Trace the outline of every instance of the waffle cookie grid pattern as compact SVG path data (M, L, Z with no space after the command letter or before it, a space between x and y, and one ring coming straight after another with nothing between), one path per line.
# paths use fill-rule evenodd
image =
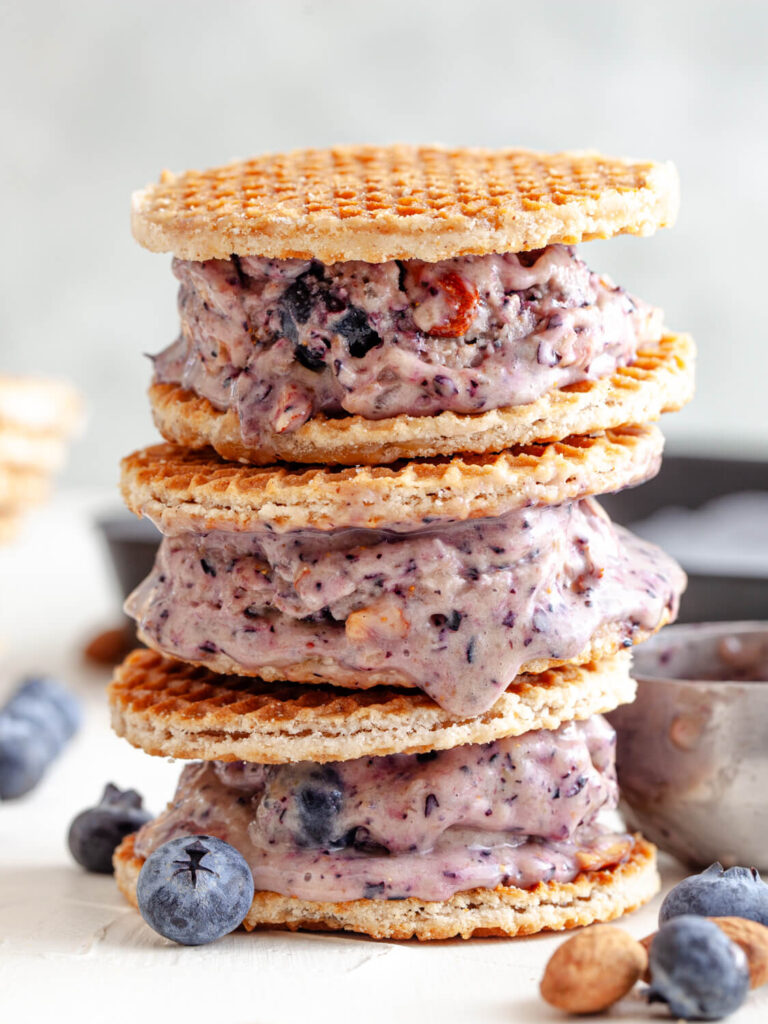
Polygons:
M133 194L132 225L136 240L153 251L170 251L180 258L198 260L229 257L233 253L285 258L316 258L328 263L347 259L374 262L413 258L435 261L463 254L531 250L556 242L572 243L622 233L647 234L674 221L678 204L678 181L673 165L617 159L590 152L546 154L517 149L494 150L394 145L390 146L344 146L261 156L205 171L164 172L159 182Z
M555 504L585 495L605 493L643 481L654 474L660 462L664 436L654 424L625 426L594 435L577 435L549 444L518 446L500 454L456 456L450 459L417 460L385 466L340 467L292 466L262 468L218 461L210 450L195 451L167 444L136 451L122 461L122 492L127 505L134 512L170 526L183 519L196 528L249 529L266 520L277 530L306 528L331 529L341 526L373 527L438 518L464 519L495 515L534 504Z
M351 691L324 684L308 686L232 676L222 677L200 667L176 661L149 650L134 651L117 670L108 692L114 730L151 755L224 761L243 760L265 763L283 763L305 760L321 762L450 748L467 743L482 743L536 729L556 729L562 722L607 712L634 699L635 685L629 674L630 656L624 651L593 664L564 667L534 675L520 675L490 710L476 717L462 718L448 713L420 691L382 687Z

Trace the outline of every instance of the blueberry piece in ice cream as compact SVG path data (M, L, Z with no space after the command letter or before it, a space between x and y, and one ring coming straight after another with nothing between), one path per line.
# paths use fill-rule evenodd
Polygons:
M651 944L649 956L651 979L649 1001L666 1003L673 1018L688 1020L720 1020L740 1007L749 991L749 972L746 957L742 949L728 938L716 924L701 917L685 915L664 923Z
M685 915L712 917L734 916L753 920L768 926L768 887L755 869L737 866L726 869L717 861L699 874L685 879L671 890L663 901L659 915L660 924L670 919Z
M335 331L346 339L349 352L353 358L362 358L373 348L382 344L382 339L370 326L368 319L364 311L353 306L335 325Z
M252 902L254 891L253 876L243 856L231 845L217 838L201 835L178 838L164 844L148 857L139 874L137 896L139 909L146 922L161 935L183 945L199 945L214 941L233 930L241 924Z
M307 369L315 373L320 372L325 368L325 350L321 343L313 347L297 344L294 349L294 354L298 362Z
M303 274L296 279L286 290L283 295L282 301L292 319L299 324L305 324L310 316L313 304L313 297L307 282L307 275Z
M335 769L323 766L311 772L308 782L299 790L296 800L301 825L306 835L313 845L325 846L335 844L338 816L343 804L342 782Z
M136 831L152 817L143 807L142 797L134 790L122 791L112 783L108 783L98 804L79 813L71 823L68 834L68 847L75 861L90 872L109 874L113 872L112 857L115 849L126 836Z

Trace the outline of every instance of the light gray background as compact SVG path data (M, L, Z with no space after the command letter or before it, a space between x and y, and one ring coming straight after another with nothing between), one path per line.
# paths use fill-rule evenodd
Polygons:
M664 421L675 450L768 455L765 339L768 137L766 126L768 13L762 2L605 2L468 0L338 0L63 2L20 2L0 5L0 135L3 151L0 184L0 369L71 376L86 395L92 415L87 435L74 450L68 472L70 482L112 482L120 455L155 438L144 395L150 368L140 353L161 349L175 334L175 283L166 257L146 253L131 240L128 224L129 192L156 177L160 170L206 166L261 151L348 141L441 141L454 144L521 145L546 149L595 147L611 153L676 160L683 183L683 205L678 226L651 239L616 239L583 247L590 263L666 311L669 324L694 332L700 347L698 399L687 411Z

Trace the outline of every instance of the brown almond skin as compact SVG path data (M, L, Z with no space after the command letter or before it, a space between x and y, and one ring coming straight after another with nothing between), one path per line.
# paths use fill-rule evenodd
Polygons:
M117 628L105 630L92 638L85 647L83 653L87 660L101 665L112 666L117 664L137 645L131 630L126 627L122 626Z
M568 1013L583 1014L599 1012L608 1008L628 993L647 969L647 953L643 946L622 929L608 925L597 925L579 932L560 946L549 960L540 987L542 998L551 1005Z
M639 940L646 952L646 956L648 957L650 953L650 947L654 938L657 933L654 932ZM649 984L651 980L649 963L647 963L643 974L641 980Z
M712 917L708 919L717 924L731 940L740 946L746 955L750 976L750 988L757 988L768 982L768 927L752 920L736 917ZM648 952L656 932L640 940L643 946ZM647 968L642 980L650 983L650 975Z

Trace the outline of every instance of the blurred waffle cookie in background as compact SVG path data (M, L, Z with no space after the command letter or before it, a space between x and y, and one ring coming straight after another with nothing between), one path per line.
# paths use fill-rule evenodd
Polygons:
M79 431L84 421L83 403L75 388L67 382L34 377L0 374L0 543L6 543L15 537L28 510L47 499L50 493L53 477L64 464L69 444Z

